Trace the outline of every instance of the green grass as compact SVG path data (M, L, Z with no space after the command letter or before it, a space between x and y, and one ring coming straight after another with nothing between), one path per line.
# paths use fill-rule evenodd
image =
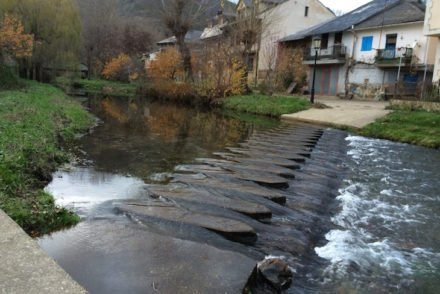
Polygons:
M78 222L78 217L65 209L55 206L53 197L42 191L43 186L51 179L51 174L57 166L69 159L69 153L61 148L61 142L71 142L77 133L88 128L93 122L92 116L77 103L71 100L59 89L51 86L32 82L25 82L26 87L20 90L0 91L0 207L31 235L43 234Z
M283 114L293 113L308 109L311 105L307 100L295 97L283 96L271 96L255 94L242 96L234 96L226 98L222 103L222 107L225 109L264 115L275 117L279 117Z
M360 132L361 135L407 143L433 148L440 148L440 113L436 112L400 110L396 110L396 111L377 121L364 127Z
M64 88L71 87L83 89L88 92L93 94L100 93L107 94L117 96L131 96L135 95L138 87L137 83L127 83L97 79L88 80L86 79L70 79L63 77L59 77L55 79L55 84L56 84Z

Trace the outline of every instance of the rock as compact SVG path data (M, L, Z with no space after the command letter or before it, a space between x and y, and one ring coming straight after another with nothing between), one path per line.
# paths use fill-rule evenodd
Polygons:
M291 285L292 281L292 276L293 274L291 269L287 263L282 258L278 257L268 257L257 264L258 274L262 276L272 286L279 291L287 289Z

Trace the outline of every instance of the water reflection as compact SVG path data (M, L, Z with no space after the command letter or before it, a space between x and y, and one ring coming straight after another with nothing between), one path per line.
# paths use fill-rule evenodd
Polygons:
M76 167L69 170L55 172L53 181L46 187L46 191L54 195L58 205L72 209L82 217L86 217L94 206L113 199L133 199L142 197L145 185L142 180L132 177L123 176L115 174L95 171L92 167Z
M86 153L89 159L93 161L97 170L135 176L146 181L154 173L171 171L177 163L190 162L196 157L206 156L226 146L235 144L247 138L254 128L252 124L222 114L187 108L181 106L152 103L144 99L107 97L103 98L96 97L88 100L88 106L101 119L105 122L95 129L93 135L85 137L81 142L81 147Z

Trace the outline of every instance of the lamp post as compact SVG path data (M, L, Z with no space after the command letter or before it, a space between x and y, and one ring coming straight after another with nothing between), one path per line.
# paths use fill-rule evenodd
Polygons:
M320 50L321 44L321 38L319 37L315 37L312 42L314 51L315 51L314 60L313 74L312 83L311 94L310 101L313 105L314 102L315 90L315 85L316 69L318 53L319 48Z

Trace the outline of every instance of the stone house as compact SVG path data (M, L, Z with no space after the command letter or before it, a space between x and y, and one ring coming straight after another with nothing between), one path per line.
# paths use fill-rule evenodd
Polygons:
M258 41L250 55L248 69L252 74L253 79L263 80L270 69L274 66L278 50L278 45L277 40L284 37L297 32L314 25L335 17L334 13L318 0L239 0L237 4L237 11L238 17L248 16L255 12L261 21L260 37Z
M433 74L433 82L439 83L440 77L440 0L428 0L427 5L425 20L425 34L432 37L437 38L437 43Z
M281 45L294 47L304 43L309 44L306 50L303 63L309 66L311 76L314 66L316 53L316 77L315 90L317 94L326 95L335 95L339 94L350 97L367 98L380 98L386 95L398 92L403 95L415 95L421 83L425 84L431 78L436 46L439 41L435 38L424 36L425 6L422 1L412 0L374 0L344 15L279 40Z

